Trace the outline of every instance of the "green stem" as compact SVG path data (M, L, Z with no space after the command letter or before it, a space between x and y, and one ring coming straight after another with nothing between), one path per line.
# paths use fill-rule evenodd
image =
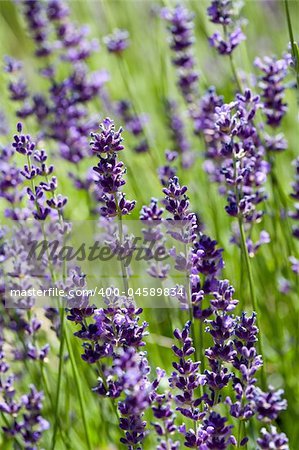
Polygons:
M134 89L132 89L130 85L128 80L132 79L131 78L129 72L128 67L124 59L123 59L121 55L118 58L119 68L125 87L130 98L133 111L136 117L138 116L138 112L135 106L135 102L133 100L134 96L133 95ZM153 152L154 145L152 137L150 133L148 133L147 127L142 127L142 133L145 139L149 143L150 149L148 153L151 160L152 166L153 171L156 172L157 162L155 156Z
M103 371L100 363L98 361L97 363L97 367L104 386L106 391L108 391L108 386L106 378ZM116 417L118 422L119 422L120 417L118 411L118 410L113 398L111 397L110 396L112 408Z
M70 341L69 342L69 337L67 332L65 332L65 340L69 355L73 374L75 381L79 402L81 413L85 435L87 448L88 450L92 450L89 434L88 426L85 412L86 410L84 403L83 397L80 380L75 359Z
M16 443L19 447L20 449L24 448L24 446L20 439L17 435L13 435L12 438ZM4 413L1 411L0 413L3 420L7 428L10 428L10 424Z
M299 89L299 57L298 46L294 38L290 14L288 0L284 0L285 6L286 16L289 34L292 53L293 58L294 60L296 76L296 84L298 91ZM298 97L298 103L299 101L299 95Z
M246 450L247 448L247 444L244 445L246 446L241 446L241 443L245 436L246 429L246 425L244 420L239 420L238 429L238 435L237 446L237 450L242 450L240 449Z
M60 338L59 357L59 361L58 376L56 392L55 409L55 421L53 430L52 443L52 450L55 449L57 433L59 421L59 408L60 398L62 379L62 373L64 354L65 335L64 328L64 308L61 308L60 313Z
M262 387L265 388L266 386L265 370L264 369L265 361L263 351L262 338L262 334L259 325L259 313L258 306L255 293L254 283L251 265L247 247L246 243L246 239L244 229L242 218L240 215L238 218L239 232L240 230L241 249L245 262L248 279L249 283L251 299L253 309L256 313L256 324L259 330L258 337L258 349L261 356L263 360L263 364L261 368L261 375Z
M236 68L234 63L233 56L231 53L229 56L230 64L233 75L234 78L238 88L241 94L243 92L242 88L241 83L237 74Z
M203 373L205 369L204 349L204 332L203 327L204 325L203 320L200 320L199 329L199 345L200 353L201 369L201 373Z
M118 199L117 197L117 193L114 193L114 198L116 206L118 219L118 223L119 239L121 246L123 242L123 236L122 217L122 213L119 207ZM128 276L127 269L122 258L121 259L121 268L123 281L125 293L126 296L128 296L128 291L129 287L128 280Z
M237 71L235 66L233 56L231 52L229 55L229 57L230 65L233 76L237 85L239 91L240 91L241 94L243 91L241 84L241 83L237 74ZM228 34L226 25L223 25L223 27L225 39L227 39Z

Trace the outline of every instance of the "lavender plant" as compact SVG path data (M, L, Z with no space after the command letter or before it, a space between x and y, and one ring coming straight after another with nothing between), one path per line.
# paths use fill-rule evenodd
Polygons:
M60 0L25 0L19 4L4 2L0 10L1 51L14 57L4 57L5 85L0 116L0 209L2 213L0 232L0 445L4 449L96 449L125 448L129 450L228 449L295 449L299 438L295 424L298 417L297 355L299 346L297 293L299 267L297 245L298 232L296 131L297 123L295 92L298 63L294 2L247 2L240 18L241 2L212 0L206 6L148 2L101 2L95 7L85 2L67 3ZM37 262L27 256L32 239L45 243L53 237L67 257L42 250ZM117 259L106 279L104 261L87 251L90 240L104 245ZM130 230L138 221L143 242L151 244L140 261L132 262L138 247ZM30 294L35 287L62 290L41 307L38 294ZM13 110L25 126L19 124L11 143L9 139ZM290 197L286 194L291 168L293 158L295 173ZM74 242L81 240L83 245L67 265ZM96 218L96 222L75 223L78 218ZM155 252L161 250L166 260L155 261ZM168 50L173 64L175 80L167 62ZM230 63L231 79L225 76L225 63ZM98 52L98 41L103 42L107 51ZM289 69L295 69L295 77L288 77ZM170 41L165 40L165 21ZM274 57L288 47L288 53ZM113 121L123 124L118 130Z

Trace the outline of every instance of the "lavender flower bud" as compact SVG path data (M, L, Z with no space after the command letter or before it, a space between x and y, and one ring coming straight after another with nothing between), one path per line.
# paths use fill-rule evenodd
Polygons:
M129 45L129 34L127 30L115 29L112 34L106 36L103 40L106 45L108 51L111 53L121 54Z
M261 435L262 436L257 439L258 448L264 450L289 450L288 440L285 434L283 433L279 433L276 428L277 427L271 426L269 431L268 432L266 428L261 428Z

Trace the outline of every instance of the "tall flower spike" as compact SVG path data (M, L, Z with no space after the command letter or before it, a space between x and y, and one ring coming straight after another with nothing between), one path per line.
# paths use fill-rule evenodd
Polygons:
M233 12L232 8L233 10L232 0L213 0L207 10L208 15L211 22L216 24L227 25L232 24Z
M192 339L190 336L190 329L191 323L187 322L182 331L176 329L174 332L174 336L177 340L180 346L173 345L172 349L175 355L178 359L178 362L173 362L173 366L175 370L172 374L169 382L172 389L180 391L174 397L177 404L177 410L181 412L182 415L195 421L199 420L206 415L205 413L201 413L198 408L202 400L201 398L196 398L195 393L199 386L205 384L205 377L199 374L199 370L200 362L193 362L190 356L192 356L195 352Z
M280 124L287 110L287 105L284 101L284 94L285 88L283 83L286 76L287 75L288 63L286 59L278 59L274 57L265 57L262 59L256 57L255 64L264 74L260 77L259 86L262 89L263 111L267 118L267 124L276 129Z
M116 113L119 117L121 121L125 124L126 129L133 135L136 140L138 139L137 143L133 146L136 153L141 153L149 151L149 145L147 140L144 136L144 126L147 121L147 116L144 114L137 115L130 101L122 100L117 102L115 106Z
M28 164L25 164L20 173L25 180L30 180L32 186L27 188L27 194L30 204L34 206L33 213L34 218L38 220L45 220L50 214L53 216L62 215L64 209L67 203L67 197L65 197L60 194L56 195L56 191L58 186L56 177L48 178L49 176L53 174L54 168L52 165L47 165L48 156L45 150L38 150L30 135L26 135L22 133L22 124L18 122L17 127L18 134L14 135L14 142L11 144L15 151L27 157ZM50 198L46 198L48 194Z
M159 443L156 450L179 450L179 441L174 442L171 437L177 430L175 423L175 416L172 410L172 402L173 398L170 392L159 394L156 391L153 397L153 403L152 408L154 416L159 422L152 423L159 438ZM158 378L156 384L160 383L160 380L166 373L159 368L157 368L157 372Z
M178 155L178 153L173 151L166 150L165 152L165 156L166 164L163 165L158 168L158 173L159 179L163 187L167 187L169 183L169 180L175 177L177 173L177 167L173 164L177 161Z
M185 126L183 119L179 113L178 107L177 103L173 100L166 100L166 111L168 119L170 132L172 139L172 146L174 150L180 155L181 159L181 166L184 168L188 168L193 165L194 160L194 156L191 151L191 145L187 137Z
M88 147L88 135L96 126L96 120L91 116L87 106L90 101L98 95L109 78L108 71L102 70L90 73L86 63L87 58L97 49L97 42L87 38L88 30L86 26L80 27L72 22L68 6L61 0L50 0L46 2L27 0L23 2L21 10L24 14L28 29L35 45L36 54L39 58L43 68L37 72L39 76L47 78L49 86L47 90L42 92L31 93L23 79L18 76L19 64L14 61L7 61L6 70L11 73L11 81L8 87L12 98L21 102L17 110L17 116L21 118L32 117L37 121L40 135L55 141L62 158L76 165L89 154ZM72 177L76 184L88 190L91 183L87 183L77 177ZM61 79L61 73L66 75Z
M187 103L192 103L193 100L196 93L196 84L197 86L199 76L195 68L195 62L193 52L194 35L193 34L193 14L188 9L181 5L179 5L172 9L164 8L162 11L162 16L169 24L169 30L171 34L171 38L170 47L174 55L172 62L177 69L178 85L183 97Z
M115 132L114 122L110 118L106 118L100 125L101 133L92 133L91 150L96 153L100 161L94 169L98 177L95 182L99 189L102 193L101 200L104 204L100 209L101 216L109 217L127 215L134 209L136 201L129 201L125 199L125 194L119 190L126 183L123 177L125 173L124 164L118 160L118 152L124 150L122 134L122 128Z
M213 0L207 10L207 13L211 22L215 24L219 24L223 26L223 35L218 31L213 34L209 39L209 42L212 47L216 48L219 54L224 55L230 55L241 42L246 39L241 29L236 22L236 12L232 0Z
M253 121L256 112L259 107L259 96L254 96L249 89L242 95L237 94L235 102L221 106L216 108L215 120L217 129L221 140L221 150L222 160L220 169L220 173L224 178L226 186L228 204L226 210L229 215L237 217L242 217L243 222L259 222L263 213L256 208L266 197L262 188L266 181L270 168L264 156L264 148L261 143L255 127Z
M292 185L293 190L291 194L292 199L293 199L298 202L294 206L295 210L291 212L289 214L292 219L297 222L299 221L299 157L294 161L295 171L295 179ZM298 239L299 239L299 225L295 225L293 228L293 236Z

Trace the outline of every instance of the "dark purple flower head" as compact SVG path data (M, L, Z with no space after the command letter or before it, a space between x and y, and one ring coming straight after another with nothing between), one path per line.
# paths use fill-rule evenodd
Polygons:
M261 435L257 440L258 448L262 450L289 450L288 440L287 436L283 433L279 433L276 428L275 426L270 426L270 431L269 431L265 428L261 428Z
M282 398L284 391L281 389L275 391L274 388L270 387L268 392L262 392L258 387L255 391L255 400L256 404L257 416L258 420L265 422L271 422L276 420L280 412L287 408L287 401Z
M188 9L181 5L179 5L171 10L166 8L162 10L162 17L169 22L170 26L170 30L172 35L172 39L171 48L176 51L181 51L192 46L193 42L193 35L192 31L193 27L193 22L194 15Z
M154 403L152 407L154 417L160 421L153 424L155 430L159 437L159 444L156 450L178 450L179 446L179 442L175 442L169 437L177 431L177 428L175 424L175 417L174 413L172 409L172 395L168 392L162 394L158 394L157 389L153 397ZM162 378L164 377L165 373L158 368L157 370L158 378L154 383L158 387Z
M150 369L145 354L138 353L133 349L129 349L121 352L119 357L116 358L112 369L113 373L117 378L117 382L121 385L126 398L120 400L118 404L118 409L121 415L120 422L120 428L125 431L125 436L119 440L126 445L128 449L139 448L146 435L146 421L143 419L144 413L151 404L151 400L153 388L152 384L148 381L148 376Z
M117 192L119 188L125 184L125 180L122 178L125 172L123 163L117 160L117 156L114 152L112 155L109 155L105 158L100 157L100 160L96 167L93 168L94 171L99 177L98 181L96 178L95 183L99 185L103 192L111 194Z
M235 291L233 287L228 280L220 280L218 286L217 291L213 293L214 299L211 300L211 305L216 312L222 311L230 311L235 309L238 303L238 300L232 299Z
M35 148L35 143L31 141L31 136L22 134L22 124L18 122L17 129L19 135L15 135L14 137L14 141L12 144L12 146L17 152L27 156L31 156Z
M50 55L52 51L52 49L48 39L49 29L47 21L46 12L42 3L37 0L25 0L23 3L25 17L31 36L35 42L36 46L36 51L35 53L37 57L44 57Z
M69 16L69 10L66 4L61 0L51 0L48 2L47 9L47 14L49 19L52 20L56 21L55 20L59 21Z
M93 140L91 142L92 149L97 155L100 161L94 169L97 176L96 183L99 189L99 199L104 205L99 210L101 215L107 217L119 216L129 214L133 209L135 205L136 201L129 201L125 199L125 194L119 190L125 183L123 176L126 172L123 163L118 160L118 152L124 149L124 146L121 144L123 140L122 135L122 127L116 133L114 123L111 119L107 118L100 124L101 132L91 134Z
M265 132L263 136L264 140L265 146L268 151L279 152L286 150L288 146L288 143L282 133L276 134L278 135L271 136L266 133Z
M213 0L207 10L208 15L211 22L216 24L227 25L231 24L232 20L233 12L233 4L232 0Z
M101 131L100 133L91 133L92 140L91 143L91 147L92 151L99 154L104 153L102 154L114 153L118 152L124 149L124 146L120 144L123 140L121 135L122 131L122 127L117 131L115 131L115 126L113 121L108 117L102 121L100 125Z
M109 35L104 38L104 42L109 52L114 53L121 54L129 45L129 34L127 30L119 29L115 29L113 33Z
M153 222L155 226L156 225L162 221L163 209L158 206L158 200L154 198L152 198L149 206L143 206L140 215L140 220L144 222L147 226L150 222Z
M9 56L5 56L4 59L5 64L4 69L4 71L10 73L14 73L18 72L22 69L22 65L21 61L15 59Z
M212 434L213 432L213 428L211 427L207 427L200 426L196 431L196 432L192 429L186 430L186 426L182 424L179 428L180 433L184 436L185 440L184 443L185 447L190 448L206 450L208 450L207 442L209 438Z
M186 194L187 190L187 186L181 186L178 178L176 176L169 180L168 187L163 189L165 196L163 203L166 209L171 215L171 217L167 219L166 225L168 229L168 233L176 240L186 243L190 243L194 241L196 235L197 225L197 219L194 213L190 212L189 207L189 201Z
M236 101L215 108L215 118L216 128L218 132L218 157L215 161L213 172L217 174L216 181L224 185L221 189L221 194L226 192L228 204L225 209L230 216L237 217L242 217L243 222L259 222L264 212L258 209L258 205L265 200L266 196L263 187L267 179L267 175L270 169L270 165L265 159L265 150L262 144L254 124L253 119L257 110L260 106L259 97L252 94L251 90L246 90L244 95L237 94Z
M235 351L235 355L233 359L233 365L236 370L233 379L233 386L236 396L235 400L228 399L227 402L230 406L230 412L232 416L242 420L250 419L256 412L256 384L257 380L255 375L262 365L262 358L257 354L256 345L258 329L255 325L255 314L248 318L244 312L241 316L236 318L235 327L234 331L235 335L233 342Z
M212 47L216 48L219 54L224 55L230 55L233 51L240 43L246 39L245 35L244 34L241 29L242 28L238 28L228 34L229 35L225 38L221 37L223 36L218 32L214 33L209 39L209 42Z
M255 59L255 64L263 73L260 79L259 86L262 90L263 110L267 118L267 124L275 128L279 126L287 110L287 105L284 101L284 93L285 87L283 83L287 74L288 66L286 59L279 60L275 58L265 57L263 59L259 58Z
M213 240L208 236L204 234L200 234L199 238L194 243L192 250L192 261L194 269L199 273L203 275L208 279L209 277L213 278L217 276L220 272L224 266L222 255L223 249L217 247L217 241ZM209 283L206 283L206 286L204 286L204 291L209 287Z
M204 428L207 430L211 430L208 437L207 442L207 449L222 450L228 448L232 445L234 446L237 444L236 440L232 434L232 430L233 426L226 424L227 418L223 417L219 414L215 412L211 412L207 419L204 420Z

